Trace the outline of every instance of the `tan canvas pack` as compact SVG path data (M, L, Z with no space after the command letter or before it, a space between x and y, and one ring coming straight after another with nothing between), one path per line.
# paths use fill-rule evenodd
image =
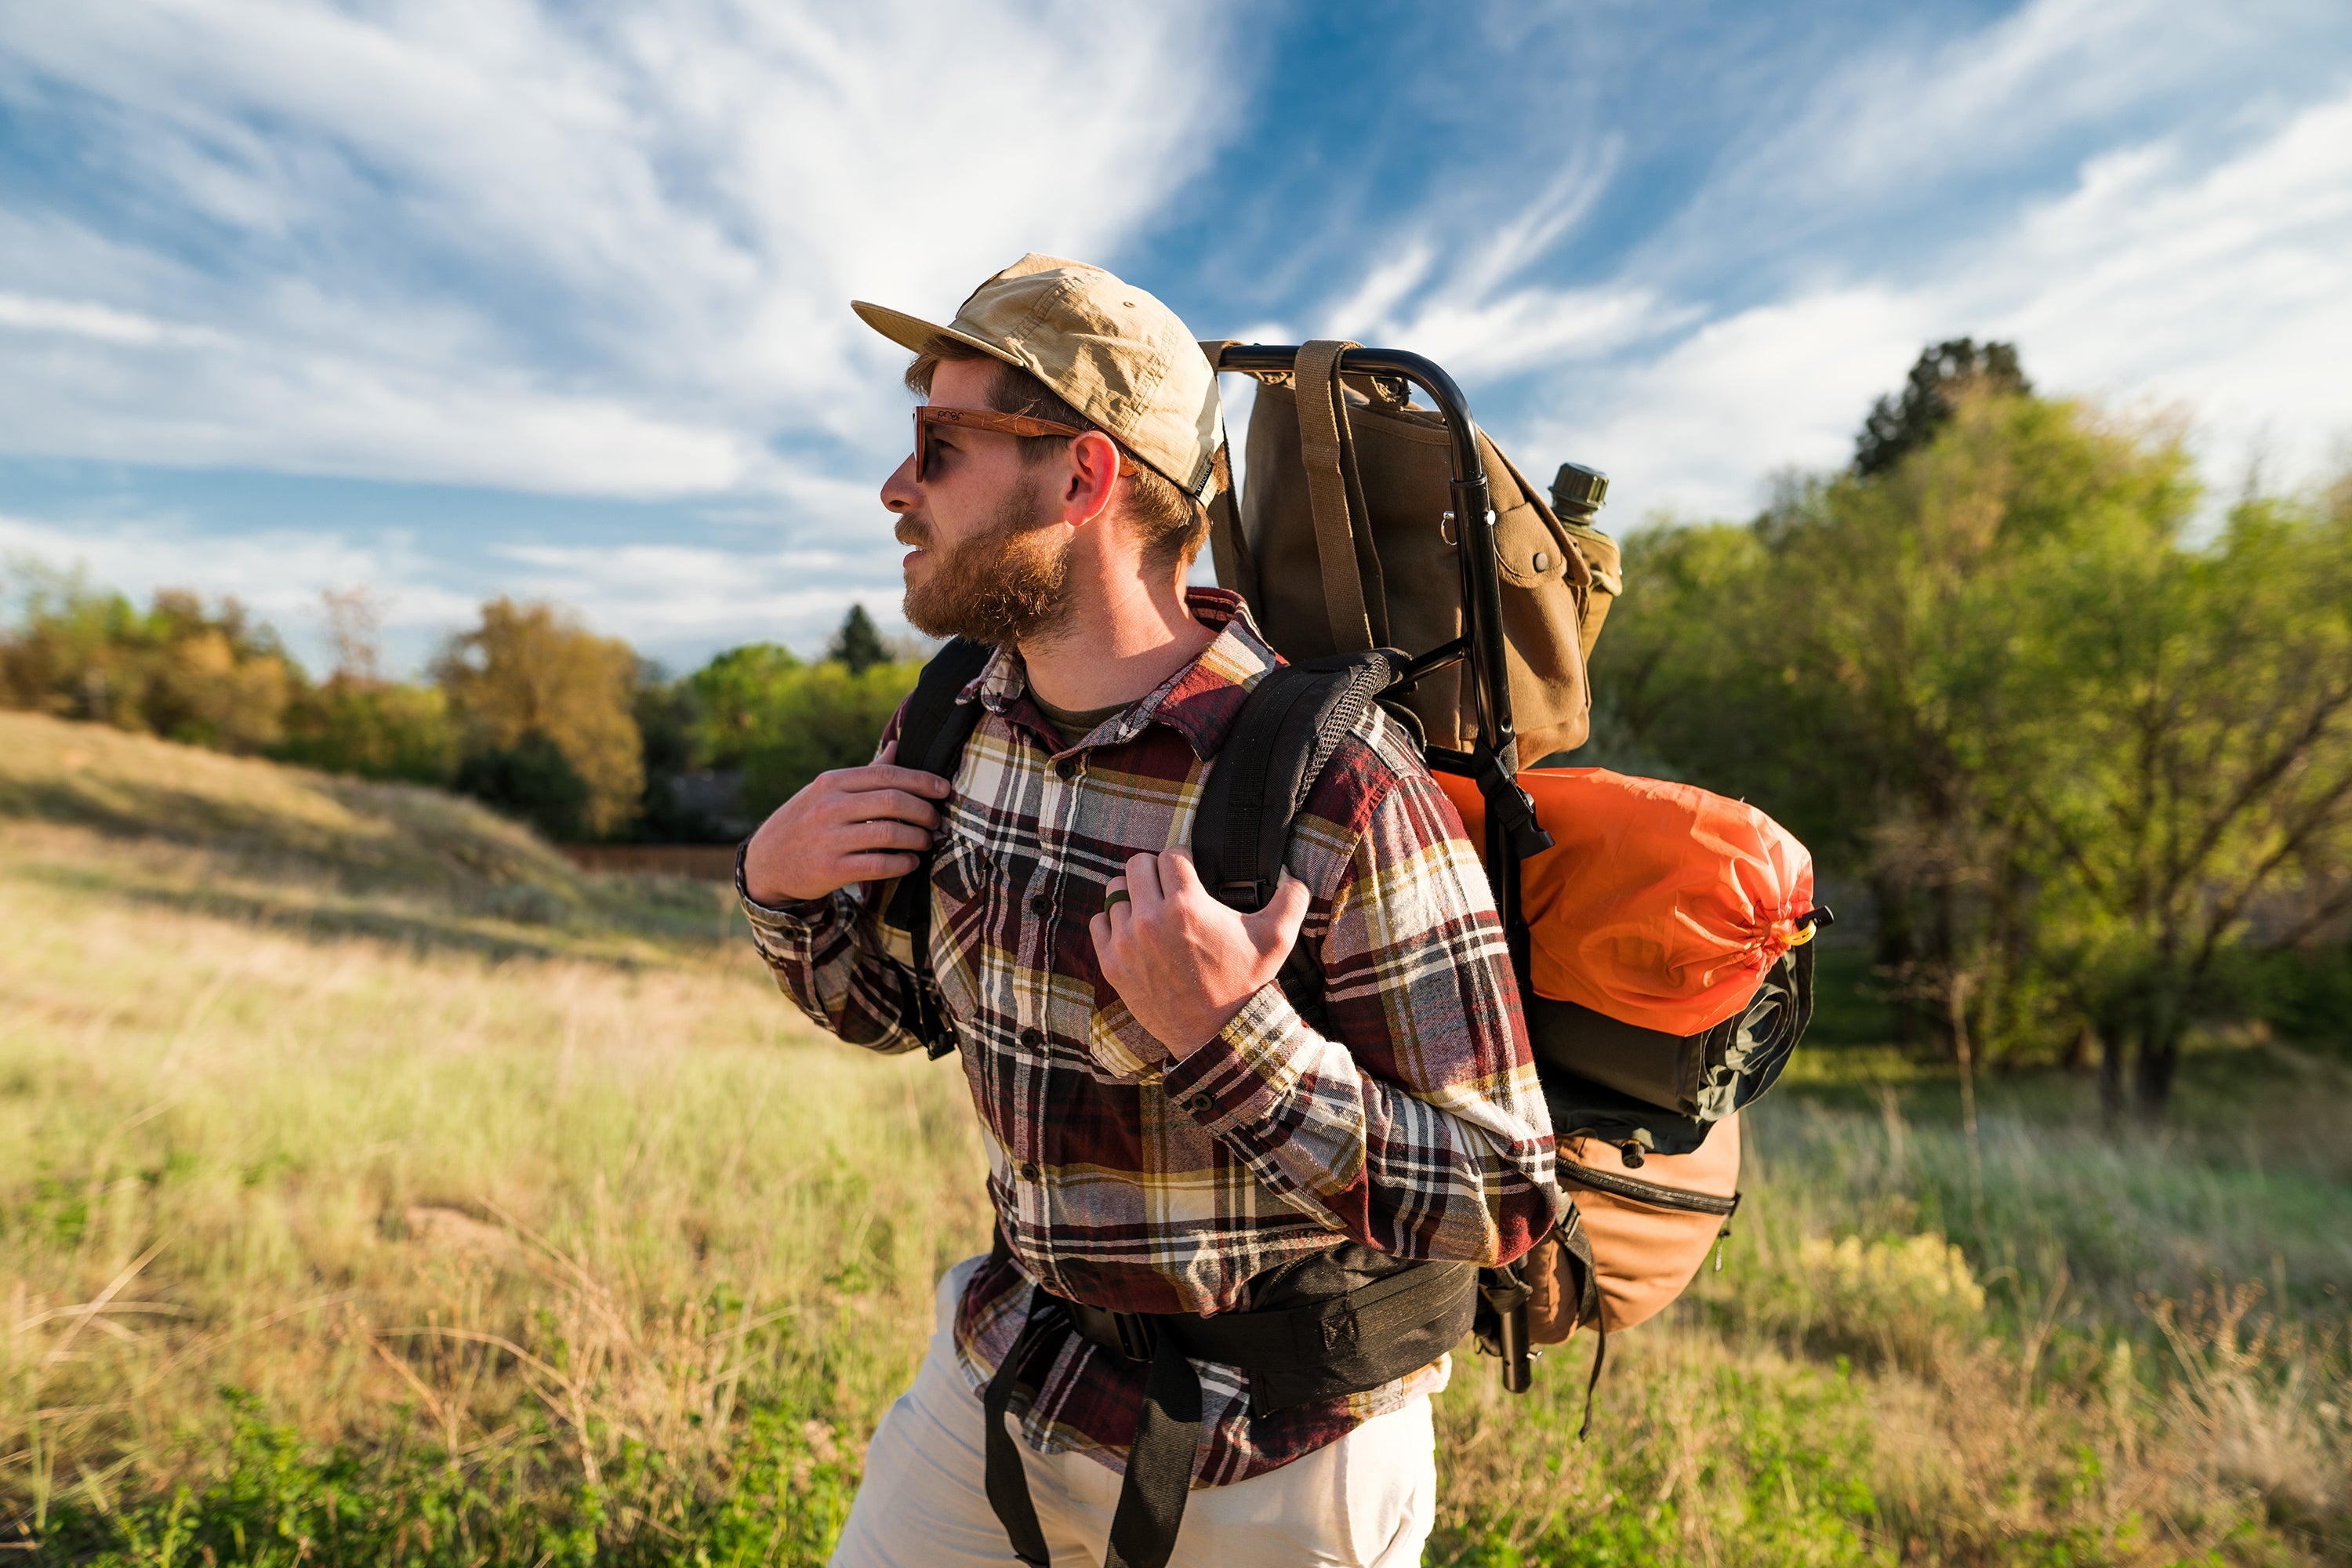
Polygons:
M1566 1249L1549 1237L1524 1258L1519 1268L1529 1290L1529 1338L1538 1343L1560 1342L1580 1325L1615 1333L1654 1316L1685 1289L1726 1232L1738 1202L1739 1126L1737 1112L1717 1124L1703 1143L1685 1155L1648 1154L1637 1167L1628 1165L1622 1147L1600 1137L1563 1138L1558 1151L1560 1181L1573 1194L1599 1287L1599 1324L1579 1324L1581 1284Z
M1465 627L1454 530L1447 521L1450 444L1441 415L1407 405L1404 384L1337 373L1340 353L1355 343L1325 340L1301 347L1294 374L1263 375L1248 429L1246 482L1238 510L1217 508L1213 541L1219 583L1241 592L1268 640L1293 662L1383 646L1420 654L1458 637ZM1595 529L1564 527L1544 499L1482 432L1478 438L1491 488L1518 757L1528 762L1582 744L1588 731L1591 696L1584 663L1617 584L1615 545ZM1436 747L1469 751L1479 731L1466 666L1428 677L1404 699Z

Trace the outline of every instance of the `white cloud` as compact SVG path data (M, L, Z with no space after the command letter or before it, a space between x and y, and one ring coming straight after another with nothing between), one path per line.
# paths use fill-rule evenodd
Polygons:
M2042 200L1990 205L1972 231L1913 246L1818 257L1811 281L1764 304L1710 308L1663 283L1639 321L1656 333L1627 353L1559 352L1565 363L1504 432L1533 465L1572 455L1612 471L1612 512L1622 528L1651 512L1738 517L1754 510L1775 469L1842 464L1872 397L1896 386L1922 343L1956 335L2014 339L2042 387L2132 407L2162 402L2186 410L2210 485L2226 491L2259 455L2273 485L2315 479L2352 421L2352 91L2339 82L2332 94L2220 139L2205 127L2113 145L2079 164L2070 186ZM2128 90L2159 90L2179 75L2177 60L2135 82L2122 68L2154 47L2137 30L2168 10L2157 0L2105 14L2070 0L2042 0L1996 26L1979 50L1956 43L1861 91L1823 94L1805 134L1779 140L1769 158L1742 160L1724 178L1772 188L1786 228L1801 237L1871 187L1912 181L1927 190L1956 163L2021 146ZM1715 209L1719 237L1737 234L1724 204L1752 200L1753 190L1705 192L1658 243L1639 252L1617 282L1585 290L1528 291L1531 319L1642 279L1689 279L1704 268L1675 249L1702 245L1693 215ZM1524 336L1497 329L1495 353L1512 353ZM2191 37L2225 26L2209 17L2186 24Z
M694 493L788 482L762 444L780 428L855 444L875 439L897 355L847 313L851 293L946 310L986 271L1033 247L1098 256L1116 247L1210 152L1227 89L1218 18L1188 7L1096 8L1067 0L942 9L911 0L845 7L715 0L577 9L528 0L399 0L359 13L313 0L87 0L0 11L0 100L31 114L86 94L68 117L128 198L101 205L69 189L0 220L0 289L27 304L0 324L47 332L29 360L0 416L0 446L17 452L272 468L635 495Z

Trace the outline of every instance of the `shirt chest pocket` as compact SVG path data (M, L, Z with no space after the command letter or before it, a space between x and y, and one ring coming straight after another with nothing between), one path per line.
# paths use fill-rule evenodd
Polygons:
M979 980L972 968L972 956L989 943L991 928L1003 917L991 908L1006 902L1006 890L989 857L974 844L950 836L936 848L931 864L932 918L929 945L933 973L942 999L950 1014L961 1021L973 1018L979 1000Z

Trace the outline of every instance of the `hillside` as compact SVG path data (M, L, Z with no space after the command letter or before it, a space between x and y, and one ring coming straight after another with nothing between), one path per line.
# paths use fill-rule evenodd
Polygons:
M333 776L33 714L0 710L0 831L9 879L100 889L150 905L498 953L670 957L724 938L729 904L721 890L706 885L585 877L527 829L463 797L424 787Z
M0 1547L39 1563L822 1563L858 1479L865 1442L921 1352L937 1272L985 1240L982 1152L958 1062L874 1058L816 1035L727 929L719 889L584 878L516 827L446 795L353 783L19 715L0 715ZM1499 1394L1492 1363L1464 1354L1439 1405L1441 1522L1428 1561L1448 1564L2301 1563L2352 1561L2352 1208L2340 1068L2216 1040L2189 1080L2212 1122L2165 1139L2108 1139L2063 1082L1987 1082L1970 1138L1942 1067L1824 1037L1793 1086L1751 1117L1743 1205L1715 1272L1662 1320L1611 1342L1591 1440L1578 1440L1590 1346L1554 1350L1524 1400Z

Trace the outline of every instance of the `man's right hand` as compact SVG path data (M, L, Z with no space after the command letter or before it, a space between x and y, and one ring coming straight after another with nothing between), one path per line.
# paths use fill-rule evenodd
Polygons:
M950 782L929 773L894 765L895 740L871 765L824 773L774 811L750 840L744 862L745 889L755 902L772 906L820 898L856 882L898 877L913 870L942 819L934 804L950 794Z

